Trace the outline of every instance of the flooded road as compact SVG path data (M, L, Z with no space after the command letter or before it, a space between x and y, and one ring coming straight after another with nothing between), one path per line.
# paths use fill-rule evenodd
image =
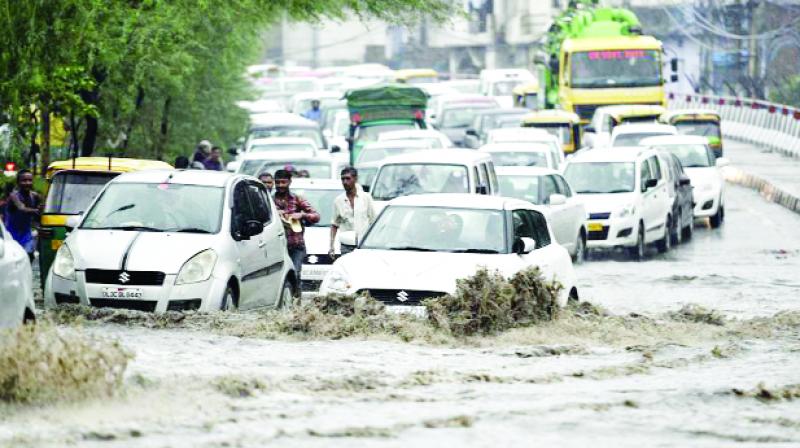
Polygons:
M464 344L430 345L377 339L303 342L234 337L187 329L152 329L109 324L86 326L83 331L117 340L136 354L128 369L124 391L112 399L24 408L0 408L0 446L31 447L75 445L93 447L353 446L404 447L478 446L709 446L800 446L800 240L800 217L763 200L748 190L729 186L726 224L718 231L697 227L692 241L663 256L654 254L645 263L631 263L618 256L600 256L578 268L582 299L599 304L617 317L569 319ZM726 320L684 318L675 313L687 303L717 310Z

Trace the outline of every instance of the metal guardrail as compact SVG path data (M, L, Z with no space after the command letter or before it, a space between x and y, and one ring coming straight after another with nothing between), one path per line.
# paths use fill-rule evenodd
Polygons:
M722 118L722 129L723 137L737 140L763 147L788 156L800 158L800 109L784 105L746 98L715 96L695 94L668 93L668 101L671 109L697 108L717 110Z

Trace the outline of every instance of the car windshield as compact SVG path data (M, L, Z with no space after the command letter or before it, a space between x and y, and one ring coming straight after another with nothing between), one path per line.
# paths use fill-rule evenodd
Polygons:
M661 64L658 51L632 49L630 50L619 50L576 52L571 55L572 88L630 87L651 86L661 86Z
M363 187L370 188L373 180L377 172L377 167L360 167L356 166L358 172L358 176L359 184Z
M295 174L295 176L322 179L332 179L331 164L324 162L307 162L264 161L251 173L245 173L255 176L265 173L270 173L274 175L275 171L285 169L287 165L291 165L296 173L308 172L308 176Z
M75 215L86 211L91 202L107 183L119 174L108 172L104 173L96 172L91 173L85 172L60 172L53 175L47 197L44 210L44 214Z
M505 127L520 127L522 117L526 114L507 114L493 114L485 117L481 123L483 131ZM514 126L506 126L510 123L514 123Z
M523 82L519 80L506 80L504 81L497 81L493 83L490 88L489 95L492 96L509 96L513 94L513 89Z
M683 145L672 144L656 146L656 149L667 151L677 156L684 168L707 167L715 166L714 158L707 149L706 145L688 144Z
M463 208L400 206L389 206L382 213L372 227L360 247L364 249L434 251L443 252L507 253L506 235L503 215L502 211Z
M573 163L568 165L564 173L566 179L575 192L581 194L634 192L635 183L635 164L631 162L588 162L586 163Z
M525 175L506 175L498 174L498 178L500 191L503 196L524 200L536 204L540 204L539 189L539 176Z
M417 124L413 122L407 122L403 123L378 124L367 126L360 126L357 128L356 141L363 142L368 142L377 141L380 134L384 132L406 130L412 130L417 129Z
M459 105L455 104L450 106L452 108L445 109L442 113L441 117L438 119L439 123L442 128L467 128L472 122L476 114L481 110L490 107L490 105L483 106L471 104L467 104Z
M320 215L320 220L315 224L307 224L308 226L323 227L330 227L332 221L334 210L333 204L336 197L344 191L343 189L315 189L291 188L292 193L300 196L306 199L311 205Z
M379 171L372 194L375 200L389 200L401 196L429 193L469 193L469 184L467 168L462 165L434 164L389 164L383 166Z
M495 166L531 166L548 167L548 162L547 153L543 152L506 151L499 151L490 153Z
M659 133L627 133L625 134L620 134L615 137L613 143L612 147L638 146L642 140L651 137L667 135L671 134Z
M563 144L567 144L571 142L571 136L569 130L569 126L564 124L536 124L534 127L538 129L542 129L554 136Z
M145 183L112 183L106 188L87 214L81 226L84 229L110 229L201 233L216 233L220 230L223 205L223 197L224 189L220 187L164 183L159 184Z
M324 146L320 131L316 129L308 127L293 127L287 126L285 127L263 128L251 130L249 134L249 140L264 138L285 137L301 137L311 139L320 149Z
M357 163L366 163L379 161L391 156L392 156L410 153L422 150L426 150L424 148L414 147L376 148L370 148L368 147L358 153Z
M706 121L678 121L675 125L680 134L697 136L721 138L721 134L720 127L718 123Z
M279 151L300 151L313 152L314 148L309 145L300 143L302 144L268 144L254 145L250 147L250 152L256 152Z

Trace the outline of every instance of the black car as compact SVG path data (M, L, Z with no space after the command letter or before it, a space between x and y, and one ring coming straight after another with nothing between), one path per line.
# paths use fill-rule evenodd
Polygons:
M670 177L671 184L669 187L670 192L673 193L674 199L672 207L671 238L673 244L680 244L684 238L691 238L693 231L694 214L693 187L688 176L685 173L679 159L674 154L667 152L661 152L667 161Z

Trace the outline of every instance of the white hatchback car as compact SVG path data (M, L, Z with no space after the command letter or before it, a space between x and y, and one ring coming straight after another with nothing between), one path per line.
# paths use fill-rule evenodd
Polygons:
M658 152L647 147L597 149L579 152L570 158L564 170L564 176L577 195L583 199L588 213L587 225L587 248L604 248L625 247L634 260L643 260L645 253L645 244L656 243L660 252L669 250L671 243L670 233L673 199L668 195L667 165Z
M219 172L154 170L122 174L107 184L82 218L67 223L74 228L58 251L45 286L45 301L48 306L67 303L148 311L246 309L268 306L288 306L299 285L287 251L284 227L265 188L255 178Z
M530 127L517 127L513 128L501 128L489 130L486 137L486 143L543 143L549 145L554 158L558 163L557 169L561 168L565 160L560 141L557 137L542 129Z
M512 166L519 166L540 167L553 169L557 169L559 165L559 160L557 156L553 154L552 148L548 143L534 142L518 143L490 143L479 148L478 151L487 153L492 157L495 167Z
M694 210L695 219L708 217L712 228L718 228L724 220L725 188L725 181L719 169L730 164L726 158L715 158L713 150L709 147L707 137L680 135L678 136L654 137L644 140L642 144L661 150L667 151L678 157L686 174L691 180L695 205Z
M554 170L546 168L530 167L496 167L501 195L527 201L542 206L542 210L546 212L557 242L566 248L576 263L582 263L584 259L587 236L586 227L586 212L583 200L575 195L568 183L561 174Z
M357 249L335 261L321 288L321 293L359 294L365 292L388 305L419 305L422 299L455 293L457 280L471 276L481 267L497 270L506 277L529 267L538 266L546 278L558 280L564 287L558 303L565 305L569 298L577 299L576 278L568 251L556 242L543 211L531 203L510 198L461 194L433 194L402 197L391 201L373 224ZM342 232L341 242L354 241L353 232Z
M678 135L678 131L674 126L662 124L653 124L638 123L634 124L625 124L616 126L611 133L611 140L610 145L613 147L624 147L637 146L641 145L641 141L647 138L661 136Z
M27 253L11 236L0 221L0 329L15 327L25 322L31 322L35 320L35 308L33 296L31 265Z

